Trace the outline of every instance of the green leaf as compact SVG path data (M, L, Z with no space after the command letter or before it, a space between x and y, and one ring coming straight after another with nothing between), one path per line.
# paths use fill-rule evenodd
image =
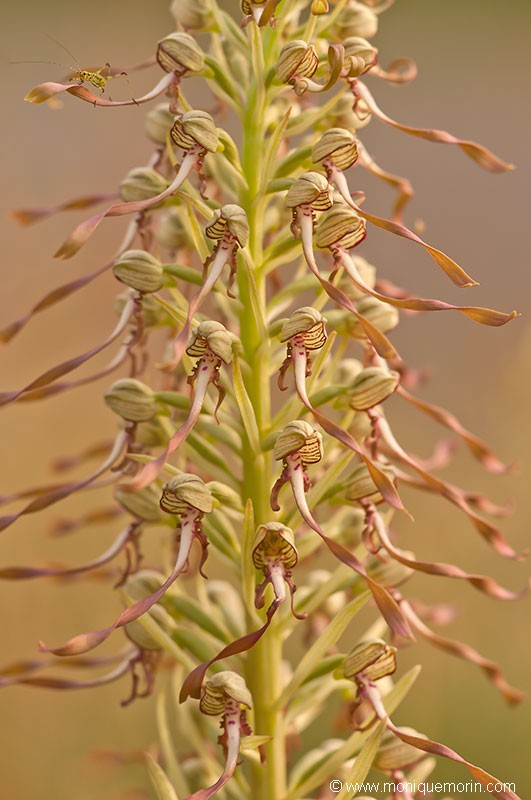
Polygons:
M245 271L245 275L252 312L257 326L261 342L267 341L268 335L267 325L264 315L262 304L259 295L252 264L248 254L244 249L238 252L238 262L241 268Z
M254 510L252 500L248 499L246 505L242 529L241 544L241 559L240 563L241 567L242 592L245 609L252 619L258 623L258 625L262 624L255 610L254 604L255 586L255 571L252 559L252 549L254 540L255 530Z
M236 401L238 405L244 427L252 449L255 455L259 455L261 451L260 436L257 422L253 407L244 383L239 360L236 356L233 361L233 384Z
M411 669L398 681L390 692L383 698L383 703L386 711L390 716L401 703L405 698L414 684L421 670L421 666L417 665Z
M191 202L186 202L186 214L188 225L188 232L191 237L196 250L200 258L204 262L209 257L210 251L207 245L202 231L193 212Z
M306 147L300 147L291 151L279 164L274 173L274 179L286 178L303 165L308 166L311 164L312 146L308 146Z
M351 621L366 603L370 595L369 591L365 591L349 603L337 614L324 631L305 654L295 670L290 681L283 691L275 704L277 708L283 708L306 679L318 666L327 653L337 642L348 626Z
M169 776L178 793L184 797L188 796L190 789L176 756L175 744L172 736L168 717L167 700L167 686L163 685L158 695L156 705L157 730L163 758L169 773Z
M200 605L195 599L174 594L164 597L163 606L176 622L183 618L193 622L200 628L206 631L221 642L228 643L232 640L232 636L215 621L210 615L203 611Z
M348 789L348 785L357 784L361 789L361 785L365 781L378 750L381 739L385 729L385 722L381 722L377 727L372 735L364 745L360 753L356 757L354 765L348 777L348 783L344 784L342 790L335 796L341 800L350 800L359 792L355 789Z
M163 264L162 268L165 274L171 275L180 279L186 282L201 286L202 284L202 277L199 271L188 266L176 263L172 263L170 264Z
M278 152L291 112L291 106L282 117L267 141L263 166L261 186L261 191L265 192L271 175Z
M149 753L145 753L149 776L158 800L179 800L178 796L173 787L168 777L161 767Z
M222 68L218 61L209 54L205 54L205 63L212 73L212 79L210 75L206 76L207 80L214 80L226 96L235 103L237 107L241 107L241 100L236 91L233 85Z

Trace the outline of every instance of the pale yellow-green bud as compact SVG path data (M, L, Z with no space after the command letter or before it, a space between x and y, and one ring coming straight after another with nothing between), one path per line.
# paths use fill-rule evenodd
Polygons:
M142 570L128 577L123 587L124 594L134 602L146 598L159 588L163 581L162 576L151 570ZM138 619L124 626L124 631L129 639L142 650L156 651L161 649L160 645L152 635L147 631ZM148 615L164 630L168 632L174 627L172 620L165 610L160 605L156 604L149 610Z
M189 356L194 357L201 357L208 349L226 364L232 363L233 355L233 347L236 337L232 334L220 323L216 321L209 320L201 323L192 333L192 340L186 351Z
M160 243L172 251L176 251L190 246L190 236L183 223L178 208L170 208L167 214L162 218L157 231L157 238Z
M157 144L166 145L167 135L174 121L174 115L169 111L167 102L165 103L160 103L147 113L144 119L145 131L150 140Z
M215 211L205 230L208 237L214 240L221 239L227 231L233 236L242 248L246 245L249 233L249 226L246 213L241 206L234 204L226 204Z
M314 430L310 424L302 420L294 420L287 425L278 435L275 442L274 451L274 456L275 460L282 460L288 456L295 453L299 453L304 464L316 463L321 460L323 456L322 436L318 431Z
M210 680L206 681L201 690L201 697L199 705L200 711L205 714L215 716L223 714L229 701L233 701L240 705L249 708L252 706L252 698L243 678L238 674L232 671L221 671L214 675Z
M363 411L370 409L382 402L395 391L399 383L400 377L398 373L394 371L390 371L381 367L369 367L362 370L356 377L350 387L349 392L350 405L354 410Z
M360 36L353 36L348 38L342 43L345 49L345 65L349 65L348 78L359 77L373 66L376 62L378 54L378 50L369 42Z
M213 506L213 498L208 488L202 479L198 476L188 473L183 473L170 479L162 490L162 495L160 501L160 506L163 511L174 514L180 514L185 512L191 507L204 513L211 513Z
M293 312L289 318L283 323L281 334L281 342L285 342L296 336L302 339L306 348L310 350L320 349L325 343L327 338L325 330L326 319L322 316L320 312L311 307L303 307Z
M165 178L155 170L149 167L136 167L129 172L122 181L120 185L120 194L123 201L129 202L149 199L163 192L167 188L168 184Z
M337 383L341 385L350 386L360 372L362 371L363 367L362 363L358 359L352 358L347 358L340 361L336 369L334 378Z
M170 7L170 11L177 25L182 27L187 30L204 31L208 29L212 26L213 22L208 0L173 0Z
M143 293L155 292L164 285L164 275L160 261L148 252L140 250L129 250L121 254L113 266L113 274L120 281L136 291Z
M370 681L374 681L394 673L396 669L396 648L389 645L382 640L376 639L366 642L361 642L347 655L343 664L343 671L345 678L353 680L363 678Z
M142 446L151 448L167 444L171 435L169 431L164 426L159 416L144 422L138 423L135 433L135 441Z
M353 133L346 129L337 127L327 130L321 137L314 146L312 152L312 159L313 163L321 163L327 160L331 159L336 167L341 170L345 170L354 164L358 158L358 152L357 141Z
M393 733L390 732L383 737L373 763L374 768L386 773L408 768L425 756L424 752L401 740ZM412 728L406 727L400 727L400 731L415 737L427 738Z
M200 110L191 110L176 119L171 129L170 134L172 141L179 147L186 151L198 146L205 150L211 152L215 152L218 146L219 139L218 132L214 120L208 112Z
M360 300L357 304L358 311L373 325L381 331L385 333L391 330L397 326L399 321L399 314L398 309L373 297L367 296Z
M314 15L322 15L328 13L329 9L329 4L327 0L313 0L311 7L311 13Z
M343 204L336 204L328 211L324 212L318 221L315 233L315 244L320 249L327 249L336 246L346 250L353 248L365 238L366 232L365 220L356 214L354 210Z
M289 83L299 78L312 77L318 68L319 60L317 53L314 47L301 40L294 40L284 45L281 50L276 65L276 70L279 80L284 83Z
M286 197L286 203L288 207L293 208L303 205L311 205L312 209L319 211L330 209L333 203L332 197L333 191L326 177L320 173L310 171L302 174L294 183L290 188Z
M357 36L367 39L371 38L377 33L378 27L378 16L370 9L361 3L350 0L349 4L344 8L342 12L334 22L330 30L332 36L338 41L343 42L350 37Z
M365 464L360 464L351 475L349 479L345 495L347 500L351 502L358 502L363 500L366 503L379 504L383 499L374 482ZM391 470L384 467L383 471L393 481L394 475Z
M148 486L141 490L133 492L124 491L119 488L115 490L114 497L119 504L127 511L139 519L150 522L157 522L162 520L164 516L159 505L159 491L153 486Z
M354 102L351 96L345 95L340 98L332 111L321 119L317 121L315 126L317 130L328 130L331 126L343 128L356 131L366 126L371 120L371 113L365 101L361 99L358 99L354 108Z
M169 35L158 41L156 56L157 61L164 71L181 73L186 72L198 73L203 69L204 63L204 54L194 38L187 33L177 32Z
M129 378L117 380L104 394L105 403L124 420L135 422L147 421L156 416L158 408L155 394L151 388L137 379Z
M257 528L252 553L253 565L258 569L263 569L270 559L281 561L286 569L291 570L296 566L298 559L297 550L295 546L295 538L292 530L281 523L271 522L261 525Z
M220 505L224 507L231 508L238 511L242 511L242 502L240 493L225 484L218 481L209 481L207 485L214 498L219 501Z

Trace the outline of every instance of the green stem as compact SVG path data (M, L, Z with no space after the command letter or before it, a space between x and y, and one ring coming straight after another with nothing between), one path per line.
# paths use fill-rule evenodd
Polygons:
M271 736L271 742L266 745L266 763L262 766L253 765L251 775L252 800L283 800L286 793L286 772L285 739L283 714L273 707L281 685L280 674L282 655L282 642L276 619L271 627L249 654L246 671L246 679L254 699L254 727L257 734ZM240 197L240 203L245 209L248 216L250 232L248 245L260 306L265 316L266 302L266 281L261 269L263 261L263 222L266 198L261 186L262 182L266 106L265 69L260 32L254 23L249 23L248 30L251 43L253 76L242 120L243 132L242 165L248 188ZM246 388L254 410L261 438L269 429L271 418L270 404L269 347L264 341L251 303L249 281L245 270L239 270L240 327L244 356L250 369L246 376ZM272 479L270 458L267 453L257 457L245 435L243 441L244 497L252 499L256 526L271 519L269 496Z

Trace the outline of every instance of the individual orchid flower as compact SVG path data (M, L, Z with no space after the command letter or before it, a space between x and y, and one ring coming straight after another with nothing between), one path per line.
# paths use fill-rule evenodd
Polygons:
M287 342L287 356L280 369L279 376L279 387L283 389L283 378L289 367L293 365L296 390L300 400L309 410L324 430L356 453L366 464L375 481L390 504L400 510L404 509L393 482L389 478L366 454L353 436L324 415L312 405L306 390L306 379L310 371L310 352L323 346L326 341L325 320L320 313L311 307L304 307L295 311L284 324L281 333L281 342Z
M469 762L449 747L402 728L395 726L387 713L377 684L378 680L396 671L396 650L379 639L360 643L346 656L342 669L344 677L356 683L358 701L369 700L376 718L385 724L386 728L401 741L423 752L444 757L464 765L474 777L486 788L489 793L500 800L520 800L517 795L485 770Z
M356 212L358 216L376 226L412 241L422 246L456 285L460 287L472 286L478 284L458 264L441 251L424 242L420 237L400 223L382 218L364 211L353 199L344 174L344 170L353 165L358 157L357 143L353 133L344 129L336 128L326 131L313 148L312 157L313 163L322 165L326 171L328 180L336 186L345 203ZM347 152L351 153L350 157L346 157ZM362 227L360 221L357 226Z
M238 762L241 735L247 736L252 733L246 719L246 709L252 708L252 698L243 678L233 671L223 671L217 673L202 686L199 708L202 713L212 717L222 715L221 723L222 733L218 739L218 743L222 746L225 757L225 767L221 776L212 786L198 791L188 796L185 800L208 800L222 788L230 779L234 773Z
M49 652L59 656L71 656L87 652L95 648L111 635L116 629L130 624L147 612L161 599L167 590L187 567L192 544L196 540L200 543L202 550L200 571L206 559L208 542L202 528L201 522L203 514L212 512L213 502L212 495L203 480L192 474L182 473L171 480L163 489L161 501L162 510L179 516L179 549L175 564L169 576L153 593L138 600L124 610L118 617L113 624L103 629L82 634L74 637L63 645L55 648L48 648L40 642L40 651Z
M255 602L256 609L264 606L264 593L269 584L273 586L274 598L266 613L266 623L257 630L240 637L223 648L216 656L201 664L188 674L182 685L179 697L181 703L189 696L199 698L205 675L210 666L217 661L248 651L261 639L268 629L277 610L286 598L286 584L290 592L292 614L298 619L305 619L307 615L295 613L293 602L293 597L296 590L291 573L298 560L298 556L294 541L294 535L291 529L281 523L271 522L257 527L252 554L254 566L264 572L265 580L256 587Z
M76 227L72 233L55 254L55 257L67 259L75 255L91 236L105 217L145 212L168 197L175 195L186 179L194 169L200 173L204 158L208 152L215 152L218 145L218 132L213 119L206 111L191 110L176 119L169 133L171 141L184 152L184 157L173 180L167 188L146 199L138 199L113 205L102 212L89 218Z
M329 249L333 255L336 268L343 267L356 287L362 292L398 308L420 311L436 311L455 310L478 323L497 327L505 324L518 316L516 311L505 313L490 309L472 306L457 306L438 300L409 297L403 298L389 296L378 291L369 285L360 274L348 251L361 242L365 236L365 223L361 216L365 216L357 206L355 211L348 205L337 205L322 214L317 224L315 240L318 249ZM354 231L359 231L358 236L354 235Z
M241 0L240 6L244 16L240 23L241 27L245 27L253 20L259 28L265 27L268 23L273 28L275 27L277 20L274 14L276 8L281 0Z
M319 65L319 59L314 46L302 40L292 40L284 45L281 49L275 68L278 79L283 83L287 83L292 85L296 94L300 96L309 91L313 93L319 93L327 91L337 82L343 70L344 54L343 45L329 45L328 51L329 75L324 84L320 84L311 79Z
M338 304L355 315L365 335L379 354L384 358L388 358L396 354L396 350L386 336L375 326L361 314L355 304L348 296L332 283L322 277L315 259L313 248L314 211L321 211L332 206L331 194L327 179L318 173L309 172L304 174L291 186L286 199L287 204L292 210L292 219L291 230L296 237L300 233L303 255L308 266L330 298Z
M172 346L173 354L171 360L163 365L163 369L167 371L174 370L180 362L189 338L193 317L209 295L220 276L224 267L227 263L231 269L227 286L227 294L232 298L231 289L236 272L236 253L239 247L245 247L249 233L249 227L246 213L243 208L235 204L227 204L215 211L205 230L207 236L216 242L213 253L208 257L203 265L203 283L200 291L190 302L185 323L181 331Z
M219 372L222 364L230 364L233 357L233 337L222 324L214 321L204 321L195 329L191 342L186 350L187 354L198 359L188 381L193 391L193 399L187 419L171 438L162 454L156 459L144 465L134 479L123 487L128 491L137 491L144 488L156 478L164 467L170 455L183 443L198 421L206 396L209 385L213 384L218 391L219 398L215 414L225 395L225 389L219 381Z
M279 511L278 497L280 490L285 483L290 483L296 505L305 523L316 532L334 555L353 570L363 577L377 605L391 630L407 638L411 638L411 632L396 603L386 590L369 577L363 564L348 550L342 545L328 537L314 518L307 504L306 493L310 484L306 468L310 464L319 462L323 457L322 438L319 432L314 430L311 425L302 420L294 420L286 426L276 439L274 451L274 459L282 461L283 469L271 492L271 506L274 511Z

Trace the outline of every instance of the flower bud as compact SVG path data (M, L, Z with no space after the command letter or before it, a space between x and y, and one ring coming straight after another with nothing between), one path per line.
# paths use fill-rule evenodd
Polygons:
M123 587L124 594L134 602L146 598L159 588L163 581L162 577L157 573L146 570L142 570L128 577ZM160 645L144 627L139 619L124 625L124 631L129 639L142 650L156 651L161 649ZM173 627L172 620L164 609L160 605L156 604L149 610L148 614L163 630L169 630Z
M329 9L329 4L327 0L313 0L311 7L311 13L316 16L321 15L328 13Z
M411 766L425 756L424 752L401 740L393 733L384 735L379 747L373 763L373 767L383 772L392 772L405 769ZM418 733L415 729L407 727L400 727L400 731L415 737L425 738L423 735Z
M237 703L241 706L245 706L250 709L252 705L252 698L243 678L233 671L221 671L214 675L212 679L206 681L201 690L201 697L199 705L200 710L203 714L216 716L224 713L226 708L227 702L231 700Z
M213 216L205 230L207 236L214 240L220 240L228 231L242 248L246 245L249 233L249 227L246 213L243 208L235 204L226 204L215 211Z
M206 111L198 110L191 110L178 117L175 121L170 131L170 135L173 142L179 147L186 151L198 146L207 151L211 152L215 152L218 146L219 136L214 120Z
M323 213L316 226L315 239L316 246L320 249L325 249L337 246L345 250L349 250L361 242L366 237L366 227L365 220L357 215L354 210L345 205L335 204L330 210Z
M348 67L350 61L348 76L350 78L359 77L371 68L377 61L378 50L365 39L360 36L352 36L342 42L345 49L345 63Z
M400 377L397 372L387 370L381 367L369 367L362 370L356 377L349 389L349 398L351 408L358 411L364 411L372 408L382 402L395 391L399 383Z
M323 456L322 437L320 433L314 430L310 424L302 420L294 420L287 425L278 435L275 442L274 451L274 457L277 461L286 458L289 454L299 453L304 464L316 463L321 460Z
M170 11L177 25L182 27L187 30L204 31L210 27L213 21L209 6L208 0L173 0L170 7Z
M175 323L168 313L150 294L145 294L142 299L142 315L144 324L146 328L161 326L171 326ZM116 296L114 302L114 307L117 314L121 315L126 304L133 298L135 293L133 289L129 289L124 292Z
M355 36L362 37L366 39L370 39L377 33L378 27L378 17L373 11L361 3L350 0L349 4L345 7L331 28L331 33L337 41L343 42L350 37Z
M325 325L326 321L319 311L311 307L302 307L294 312L283 324L281 334L281 342L285 342L296 336L298 336L303 339L305 347L309 350L320 349L325 343L327 338L325 330Z
M149 199L161 193L167 188L168 184L164 177L154 169L147 167L138 167L131 170L122 181L120 185L120 194L123 201L129 202Z
M314 146L312 152L312 163L321 163L327 159L331 159L336 167L342 171L352 166L358 160L358 150L356 138L353 133L343 128L331 128L325 132Z
M370 296L366 296L360 300L357 304L358 311L373 325L381 331L385 333L397 326L399 321L399 313L396 308L375 298ZM365 335L358 321L353 318L351 334L356 338L364 338Z
M157 240L164 246L173 251L188 247L190 243L190 237L183 223L178 208L170 208L167 214L162 218L157 231Z
M164 285L164 275L160 261L147 251L138 249L139 250L129 250L121 254L113 266L113 274L117 279L131 288L142 293L148 293L155 292Z
M350 476L347 487L345 497L350 502L358 502L362 500L366 503L371 503L376 504L381 503L383 499L374 482L365 464L360 464ZM383 471L392 481L395 477L392 471L384 467Z
M298 557L293 531L281 523L272 522L261 525L257 528L252 553L253 565L258 569L263 569L270 560L280 561L288 571L292 569L297 565Z
M158 63L165 72L175 72L179 73L188 72L200 73L204 65L204 55L201 49L193 37L186 33L180 32L169 34L159 41L157 47L156 58Z
M349 95L342 96L332 111L321 120L318 120L315 126L317 130L328 130L330 126L348 129L356 131L366 126L371 120L371 113L365 101L361 99L357 99L355 103Z
M149 522L158 522L162 520L164 516L159 505L159 491L152 485L141 490L133 492L127 492L117 488L114 493L114 497L120 506L137 518Z
M169 431L164 426L159 416L144 422L138 423L135 433L135 441L144 447L151 448L167 444L171 435Z
M301 205L311 205L312 209L319 211L330 209L333 203L332 194L333 190L325 176L316 172L310 171L302 174L293 184L290 188L286 197L286 203L289 208L295 208Z
M151 388L137 379L129 378L117 380L104 394L104 400L112 410L126 421L141 422L152 419L157 413L157 404L155 394Z
M220 322L209 320L201 323L192 333L192 341L186 350L187 354L192 357L201 357L208 349L226 364L230 364L233 358L233 345L235 338Z
M306 77L311 78L318 68L319 60L317 53L314 47L301 40L294 40L284 45L281 50L276 66L277 76L282 83L289 83L297 79Z
M188 473L183 473L171 478L163 488L160 502L160 506L163 511L173 514L181 514L187 511L191 507L204 513L211 513L213 506L213 498L208 488L202 479L195 475Z
M174 121L174 115L169 111L167 102L161 103L147 113L144 119L145 130L149 139L159 145L166 145L167 135Z
M352 680L363 678L369 681L374 681L394 673L396 669L396 648L389 645L382 640L376 639L366 642L360 642L345 658L343 665L343 671L345 678Z
M362 363L358 359L352 358L347 358L340 361L336 369L334 377L335 381L336 382L341 385L350 386L360 372L362 371L363 367Z

